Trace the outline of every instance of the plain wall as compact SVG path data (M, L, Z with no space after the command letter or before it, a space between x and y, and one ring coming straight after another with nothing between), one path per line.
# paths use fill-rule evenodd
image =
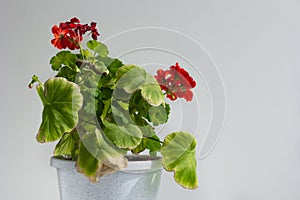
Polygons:
M99 22L102 37L107 38L112 35L128 29L147 26L161 27L174 29L189 35L205 47L216 63L226 85L227 105L226 121L222 137L212 154L205 159L198 162L200 188L194 191L186 191L173 182L172 173L164 173L158 200L170 199L237 200L284 200L300 200L300 114L300 98L299 94L300 82L299 54L300 50L300 27L299 23L300 13L300 2L296 0L254 0L250 1L240 0L181 1L177 0L151 1L136 0L122 1L81 1L77 0L67 1L40 1L34 0L20 1L12 0L0 2L1 61L2 75L0 80L1 96L1 124L0 193L1 199L58 200L59 196L55 169L48 166L54 144L40 145L34 140L41 117L41 104L35 92L26 88L32 74L38 74L43 80L52 75L48 63L50 58L56 51L50 44L51 34L50 29L53 24L77 16L84 21L94 20Z

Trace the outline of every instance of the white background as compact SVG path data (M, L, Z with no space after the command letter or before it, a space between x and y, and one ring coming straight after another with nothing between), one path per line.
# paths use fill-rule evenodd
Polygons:
M126 29L148 26L156 26L174 29L185 33L204 45L217 64L226 86L227 101L227 118L222 137L214 152L207 159L200 161L198 166L200 186L196 191L186 191L173 182L171 174L164 173L158 200L172 199L177 200L185 199L222 200L284 200L300 200L300 95L300 70L299 66L300 40L300 31L299 18L300 2L296 0L239 0L181 1L177 0L151 1L136 0L120 1L81 1L77 0L67 1L58 0L46 1L29 0L25 1L10 0L0 2L1 62L1 118L0 199L25 200L59 200L55 169L48 166L54 144L40 145L34 140L41 117L41 104L35 92L26 88L32 74L38 74L43 81L52 74L48 64L49 59L56 51L50 44L51 35L50 28L54 24L77 15L83 22L98 21L103 39Z

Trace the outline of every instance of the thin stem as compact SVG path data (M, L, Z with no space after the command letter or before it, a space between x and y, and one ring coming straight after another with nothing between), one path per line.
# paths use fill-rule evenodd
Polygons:
M150 137L143 137L145 138L153 140L157 142L163 143L163 142L157 139Z
M81 44L79 44L80 50L80 52L84 61L85 58L83 53L83 49Z
M44 85L38 78L37 82L42 86Z

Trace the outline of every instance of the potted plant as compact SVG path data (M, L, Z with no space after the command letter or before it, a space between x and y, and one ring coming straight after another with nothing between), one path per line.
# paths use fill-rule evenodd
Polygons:
M196 140L191 134L181 131L171 133L161 140L155 131L156 126L166 123L171 109L164 96L173 101L180 97L190 102L193 97L192 88L196 87L196 83L186 70L180 67L178 62L167 70L158 69L157 73L154 77L139 66L123 64L119 59L108 57L108 49L106 45L96 40L99 35L95 22L83 24L75 17L68 21L52 27L54 38L50 42L60 50L50 61L51 69L57 72L56 76L49 79L44 83L34 74L28 87L32 88L36 82L36 89L44 107L42 115L42 120L36 138L38 142L42 143L58 141L50 164L58 169L61 200L94 199L156 199L157 188L159 184L162 166L166 171L173 171L175 181L185 188L194 189L198 187L195 152L196 146ZM93 37L84 47L82 42L85 35ZM142 152L147 152L148 155L138 155ZM86 191L93 188L96 192ZM137 189L136 193L132 189Z

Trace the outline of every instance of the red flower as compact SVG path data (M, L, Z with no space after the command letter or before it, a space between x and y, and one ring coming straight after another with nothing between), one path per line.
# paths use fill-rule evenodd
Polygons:
M186 70L180 67L178 63L177 62L175 66L171 66L170 68L171 72L177 80L180 80L182 84L184 84L185 87L194 88L196 85L196 83Z
M178 98L183 98L187 101L191 101L193 97L193 92L190 90L196 86L196 83L186 70L180 67L178 63L174 64L176 65L171 66L169 70L163 71L165 70L160 69L157 71L157 75L155 77L158 82L159 83L162 90L166 92L166 96L171 100L175 100Z
M166 97L173 101L177 99L177 96L173 93L165 95L168 96Z
M80 23L80 20L77 18L75 17L71 19L70 22L73 23Z
M79 49L80 47L80 45L79 45L82 40L82 37L79 35L74 32L76 31L70 30L69 29L70 40L69 38L68 48L71 50Z
M99 34L97 29L96 28L96 22L91 22L90 31L91 29L92 34L92 38L95 40L97 40L97 36L101 35Z
M59 49L62 49L67 47L68 46L69 38L67 35L68 33L68 31L56 26L56 25L52 27L52 32L54 35L54 39L51 40L51 43L56 47Z
M97 40L97 36L99 36L100 35L96 27L96 23L92 22L90 26L87 24L80 24L80 20L78 18L74 17L70 21L64 22L59 23L59 27L55 25L55 26L52 27L52 32L54 35L54 39L50 40L52 44L59 49L63 49L68 48L72 50L81 48L80 47L80 42L82 41L83 37L83 36L86 32L90 31L91 35L94 40Z

